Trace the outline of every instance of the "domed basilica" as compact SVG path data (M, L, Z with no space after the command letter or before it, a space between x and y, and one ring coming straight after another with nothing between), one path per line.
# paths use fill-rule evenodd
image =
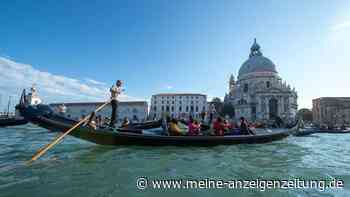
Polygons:
M235 118L244 117L250 121L268 122L274 120L281 120L286 123L294 120L297 110L297 93L293 87L293 89L280 78L276 69L276 65L268 58L264 57L255 39L250 51L249 58L240 67L237 80L236 81L232 74L229 81L229 93L225 95L224 103L230 103L234 106Z

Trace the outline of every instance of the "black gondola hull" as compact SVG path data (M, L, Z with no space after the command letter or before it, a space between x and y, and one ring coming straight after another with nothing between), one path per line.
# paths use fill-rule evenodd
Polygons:
M125 129L119 129L119 132L112 131L108 129L100 129L94 130L88 127L80 126L69 134L72 136L98 144L107 145L137 145L160 146L212 146L217 145L238 144L247 143L245 144L258 143L265 143L282 139L290 135L290 131L288 130L264 134L250 135L220 136L173 136L151 135L139 134L139 130L135 129L131 130ZM76 121L64 118L50 112L44 112L39 109L40 107L27 106L27 107L20 107L21 115L35 124L52 131L59 131L64 132L73 126L76 122Z

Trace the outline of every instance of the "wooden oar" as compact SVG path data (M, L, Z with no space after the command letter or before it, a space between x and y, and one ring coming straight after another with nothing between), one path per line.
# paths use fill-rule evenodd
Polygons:
M48 144L44 147L40 149L39 150L28 162L29 163L30 163L36 160L46 152L52 147L58 143L67 135L76 128L78 127L90 118L91 114L96 113L106 106L106 105L110 103L110 101L107 101L107 102L98 107L95 111L87 116L72 127L68 130L62 134L56 137L52 142Z

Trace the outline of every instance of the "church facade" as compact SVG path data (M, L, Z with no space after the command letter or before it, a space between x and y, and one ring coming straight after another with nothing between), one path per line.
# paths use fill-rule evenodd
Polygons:
M237 79L236 80L232 74L229 81L229 92L225 95L224 102L232 104L234 106L235 114L235 118L244 117L250 121L255 122L267 122L279 119L285 122L293 121L296 115L298 106L297 105L297 91L285 82L283 82L277 71L274 63L269 59L263 56L258 43L255 40L250 50L249 58L240 67Z

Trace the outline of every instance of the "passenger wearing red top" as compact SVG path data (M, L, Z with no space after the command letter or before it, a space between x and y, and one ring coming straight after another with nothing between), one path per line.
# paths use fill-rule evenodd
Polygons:
M192 119L190 119L188 126L188 135L199 135L200 130L200 126L197 121L195 121Z
M224 125L221 118L219 117L214 121L213 126L215 133L215 135L222 136L224 135Z
M195 130L193 130L195 135L199 135L200 134L201 124L196 120L195 120L193 125L194 129Z

